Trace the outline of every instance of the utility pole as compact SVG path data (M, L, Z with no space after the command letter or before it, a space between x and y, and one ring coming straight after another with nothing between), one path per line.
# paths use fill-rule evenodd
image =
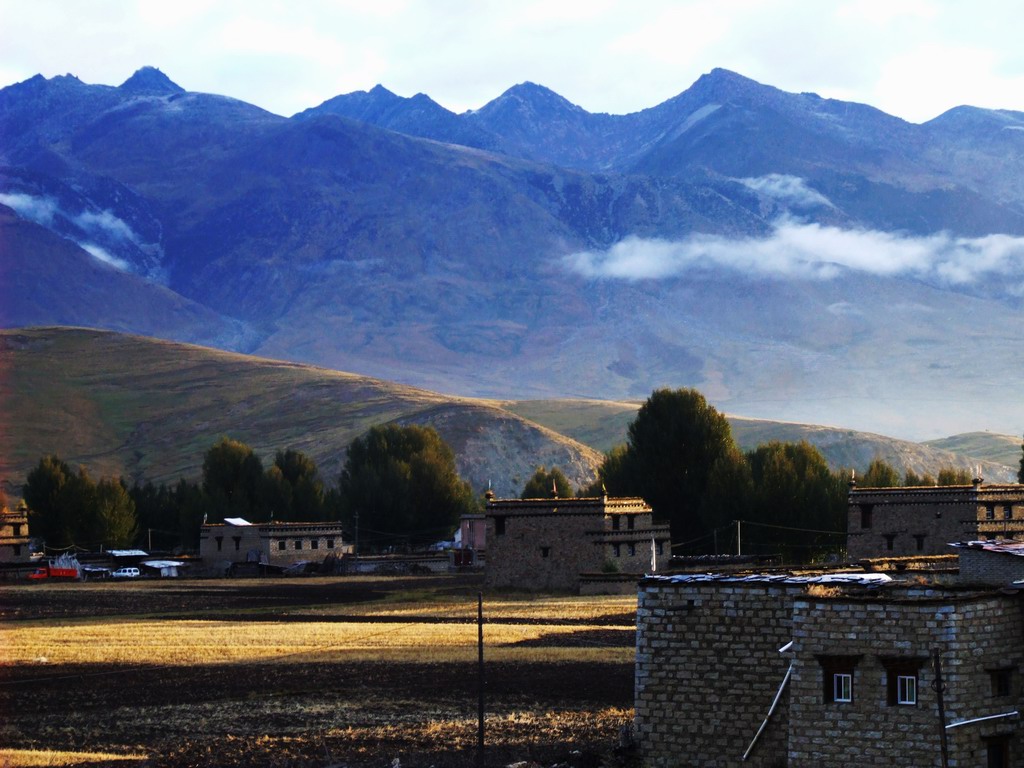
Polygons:
M484 768L484 749L485 745L484 732L484 711L485 707L484 690L484 660L483 627L482 592L478 592L478 599L478 727L477 768Z
M736 553L737 557L742 555L741 535L741 520L736 520Z
M938 648L933 648L932 653L933 657L934 677L932 686L937 695L937 704L939 720L941 759L941 764L942 768L948 768L948 748L946 728L946 720L944 706L944 699L943 695L945 687L942 680L940 656Z

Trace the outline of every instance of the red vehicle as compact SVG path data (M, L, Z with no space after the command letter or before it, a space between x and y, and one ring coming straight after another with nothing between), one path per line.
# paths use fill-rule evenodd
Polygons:
M64 579L73 580L79 578L79 565L76 558L62 558L55 560L51 560L44 565L38 568L29 574L28 578L33 580L50 579Z

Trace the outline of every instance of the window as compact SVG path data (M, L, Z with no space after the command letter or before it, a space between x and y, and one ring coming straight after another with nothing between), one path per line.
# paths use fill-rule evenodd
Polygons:
M297 550L301 550L302 548L302 541L300 540L295 540L294 543L294 549Z
M541 558L548 558L550 555L550 546L542 546L541 549Z
M635 517L631 515L627 518L627 530L634 530L635 526Z
M1001 668L988 670L991 684L991 697L1003 697L1010 696L1012 692L1012 678L1013 668Z
M832 703L849 703L853 701L853 689L855 668L862 656L838 656L818 655L816 657L822 669L822 682L823 702L827 704Z
M13 555L16 556L20 556L21 554L21 544L14 544L13 547Z
M921 534L914 535L916 543L916 548L919 553L924 550L925 539L925 535Z
M310 549L318 549L318 544L319 544L318 540L315 539L310 541Z
M612 530L616 531L620 530L621 520L617 514L612 517Z
M278 541L278 549L282 551L287 549L286 548L286 541L282 540Z
M897 698L896 703L899 705L916 705L917 701L917 679L916 675L897 675Z
M986 746L987 768L1008 768L1010 764L1009 746L1010 738L1008 735L996 735L985 739Z
M21 524L16 523L12 525L13 529L13 536L17 537L21 535Z
M1011 520L1013 516L1012 511L1012 506L1006 505L1003 509L1003 518L1006 520Z
M621 556L621 545L617 543L612 545L613 549L613 555L617 558Z
M882 658L881 661L887 672L887 703L891 706L915 706L918 702L918 684L919 670L928 659L923 657L897 657L893 658Z
M993 520L995 517L995 509L994 505L987 505L985 511L985 520Z
M235 551L240 551L240 547L241 537L239 536L234 536L236 537L231 537L233 538Z
M505 517L494 517L495 527L495 535L505 535Z
M872 519L873 505L869 504L860 505L861 515L861 529L868 529L872 527Z
M219 537L215 537L216 544L218 552L223 550L222 549L223 537L217 536Z
M656 551L658 555L662 555L663 553L663 542L661 541L657 541L656 544Z
M897 534L885 534L884 537L886 544L886 549L891 552L894 548L894 541Z
M848 673L835 673L833 676L833 701L841 703L845 703L852 702L852 674Z
M629 542L628 547L629 556L635 556L636 554L636 547L635 543L630 543Z
M329 550L334 548L334 540L332 539L327 539L326 542L326 546Z

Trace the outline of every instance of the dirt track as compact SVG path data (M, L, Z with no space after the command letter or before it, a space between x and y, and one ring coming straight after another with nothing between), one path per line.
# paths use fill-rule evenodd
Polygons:
M151 766L387 766L398 757L403 767L476 765L478 673L474 663L329 663L243 663L161 667L60 666L47 664L0 667L0 743L10 747L145 753ZM632 663L497 663L486 664L487 766L497 766L520 760L581 765L609 764L620 726L628 721L632 704ZM179 619L194 615L217 619L282 620L290 606L375 600L396 589L474 592L478 585L446 579L385 580L355 583L340 579L329 583L303 580L159 583L148 589L76 589L76 584L43 591L20 585L0 588L0 621L145 615ZM560 643L630 646L634 641L631 617L623 616L617 628L562 637Z

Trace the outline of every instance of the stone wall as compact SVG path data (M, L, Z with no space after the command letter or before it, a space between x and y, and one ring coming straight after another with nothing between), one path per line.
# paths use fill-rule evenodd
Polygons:
M785 764L789 695L785 691L774 714L746 762L741 760L766 716L791 661L778 650L791 640L792 601L798 587L737 583L675 583L645 579L639 591L635 705L635 734L647 766L762 766L766 768Z
M200 533L200 555L205 564L259 562L284 566L303 561L321 561L331 554L338 556L351 551L351 545L343 544L341 523L270 523L245 525L211 524L203 526Z
M876 588L764 583L750 582L643 580L639 590L636 677L636 735L646 766L789 766L799 768L826 766L938 766L940 728L931 656L934 648L939 652L945 686L946 723L963 725L947 730L951 768L990 765L990 750L1006 749L1007 765L1024 766L1024 745L1019 718L964 722L1019 710L1022 704L1021 668L1024 663L1024 627L1021 594L892 586ZM792 675L775 711L745 763L742 758L765 717L790 664ZM834 701L833 672L850 669L850 701ZM896 675L915 678L914 704L895 701Z
M960 569L960 581L966 584L1006 585L1018 580L1024 580L1024 556L998 552L992 552L966 547L958 548Z

